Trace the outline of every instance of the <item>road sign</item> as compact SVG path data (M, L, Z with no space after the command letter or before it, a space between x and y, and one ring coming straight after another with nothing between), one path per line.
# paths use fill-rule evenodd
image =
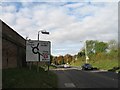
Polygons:
M31 40L27 40L26 43L26 61L50 61L50 57L51 51L50 50L51 46L49 45L51 45L50 41L45 41Z

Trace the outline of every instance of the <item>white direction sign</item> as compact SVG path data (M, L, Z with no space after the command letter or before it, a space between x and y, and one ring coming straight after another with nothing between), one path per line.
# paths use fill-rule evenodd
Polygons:
M50 61L50 56L51 52L50 47L51 49L51 45L50 41L45 41L31 40L27 40L26 43L26 61Z

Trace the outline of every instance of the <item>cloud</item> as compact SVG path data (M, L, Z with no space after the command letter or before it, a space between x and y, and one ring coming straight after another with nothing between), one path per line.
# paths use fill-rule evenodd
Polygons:
M0 0L3 2L59 2L57 3L62 2L119 2L119 0Z
M8 23L8 25L12 26L13 24L14 26L14 22L13 21L15 20L15 16L11 13L5 13L7 14L4 13L0 15L0 16L2 19L4 21Z
M22 2L20 6L15 6L15 2L14 4L9 4L6 6L2 5L2 13L0 17L4 21L8 24L21 35L25 38L27 36L32 39L37 39L37 34L39 30L44 29L45 29L50 32L50 35L44 35L40 34L40 39L43 40L50 40L52 43L52 54L58 55L59 54L64 54L68 53L73 54L77 53L83 46L80 43L81 39L82 41L90 39L96 40L94 39L105 41L107 41L111 39L116 39L117 41L118 35L118 28L117 24L118 18L118 10L117 3L96 3L98 2L92 3L81 2L71 3L51 3L53 2L45 3L39 3L41 2L35 3L36 2L32 3L33 2L28 3Z
M77 8L85 6L84 5L84 3L79 3L81 2L78 3L66 4L65 7L70 8Z
M15 6L9 5L11 6L5 6L4 8L4 12L11 12L12 13L16 11L16 10Z

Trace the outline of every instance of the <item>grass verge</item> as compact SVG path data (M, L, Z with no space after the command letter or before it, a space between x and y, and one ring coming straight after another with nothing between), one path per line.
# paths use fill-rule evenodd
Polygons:
M92 61L94 60L89 60L89 63L92 64L93 67L96 67L100 69L107 70L112 69L114 67L118 67L118 60L107 60L109 59L102 60L98 59L100 60ZM83 59L80 58L76 61L71 63L72 66L81 66L85 63L85 59L81 58Z
M3 89L6 88L57 88L57 78L56 74L52 73L54 72L49 71L45 72L47 71L44 71L44 69L40 68L39 72L37 72L36 67L33 67L30 71L29 68L17 68L7 69L3 69L2 76L3 76L3 80L1 81L3 81L2 86L3 84Z

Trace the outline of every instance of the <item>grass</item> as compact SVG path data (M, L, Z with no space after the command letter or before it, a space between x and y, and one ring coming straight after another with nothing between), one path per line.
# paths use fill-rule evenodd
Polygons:
M48 67L51 69L56 69L56 67L51 65Z
M106 60L102 61L104 60L100 60L96 62L91 61L90 63L95 67L99 68L100 69L108 70L114 68L112 67L117 67L118 65L118 61L116 60Z
M40 66L46 70L48 69L48 66L46 65L42 65ZM49 65L49 69L56 69L56 67L52 65Z
M29 68L19 68L7 69L3 69L3 74L2 72L3 76L3 84L2 82L3 88L57 88L57 77L53 72L49 71L45 72L47 71L44 71L41 67L38 73L35 67L33 67L30 71Z
M95 60L89 60L89 63L92 64L93 67L96 67L100 69L108 70L114 68L112 67L117 67L118 65L118 60L114 59L99 59ZM76 66L80 66L84 64L85 62L85 58L78 58L77 62L76 60L74 64L74 62L71 63L71 65Z

